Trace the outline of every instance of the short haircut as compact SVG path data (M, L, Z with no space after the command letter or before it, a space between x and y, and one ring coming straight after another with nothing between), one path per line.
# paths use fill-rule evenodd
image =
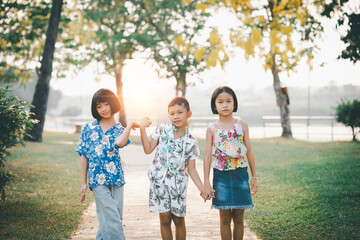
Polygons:
M117 97L111 90L103 88L100 89L94 93L92 100L91 107L92 116L96 119L101 121L101 117L98 112L96 107L98 103L108 102L110 106L112 115L120 111L121 107L121 105Z
M216 88L213 93L211 99L211 109L213 114L218 114L218 112L216 109L215 101L219 94L225 92L229 94L233 97L234 103L234 107L233 112L236 112L238 108L238 103L237 98L235 93L230 87L226 86L223 86Z
M181 105L183 104L187 111L188 113L190 110L190 106L188 100L184 97L178 97L180 96L173 98L168 105L168 109L173 106L176 105Z

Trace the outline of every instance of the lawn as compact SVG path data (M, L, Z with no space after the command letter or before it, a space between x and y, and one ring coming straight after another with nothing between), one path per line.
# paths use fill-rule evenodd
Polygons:
M344 142L316 143L277 138L275 139L253 141L253 147L255 151L257 171L260 189L254 200L257 208L246 212L246 218L251 228L263 239L360 239L360 179L360 143Z
M246 211L245 217L252 230L256 232L262 239L360 239L360 215L359 211L360 199L359 177L360 173L360 144L347 142L312 143L288 139L274 138L262 140L253 140L253 147L255 151L259 185L259 192L254 198L256 209ZM83 211L93 199L92 194L88 193L88 198L84 205L79 204L80 178L79 158L75 152L75 145L78 138L77 134L46 133L43 143L27 143L25 148L20 146L12 150L12 155L7 163L7 169L15 175L15 180L7 191L7 199L5 203L0 203L0 239L68 239L80 220ZM138 137L132 137L132 143L140 143ZM200 140L200 145L203 153L204 140Z
M68 239L78 223L86 206L93 199L92 194L88 194L88 198L84 206L79 203L81 186L79 158L76 153L74 147L74 142L78 140L78 135L47 133L46 132L43 143L27 143L25 148L20 146L12 150L12 155L6 164L7 168L15 177L13 182L6 192L7 196L5 202L0 202L0 239Z

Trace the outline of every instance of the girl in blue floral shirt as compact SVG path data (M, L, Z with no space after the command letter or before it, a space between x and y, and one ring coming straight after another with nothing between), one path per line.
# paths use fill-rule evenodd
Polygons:
M125 183L123 170L121 164L121 160L118 149L130 143L129 136L131 129L139 127L137 123L130 122L125 129L120 123L116 123L114 116L115 113L119 112L121 106L118 99L114 93L107 89L100 89L94 95L92 99L91 110L95 120L84 125L81 134L76 150L81 157L81 176L82 180L81 197L80 202L84 203L87 186L87 174L89 181L89 188L94 194L96 206L96 211L99 222L99 226L96 239L125 239L123 231L122 217L123 207L123 187Z

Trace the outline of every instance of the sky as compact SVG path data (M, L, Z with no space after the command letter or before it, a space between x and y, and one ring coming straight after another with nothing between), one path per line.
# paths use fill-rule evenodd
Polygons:
M321 38L317 39L320 50L315 54L313 71L309 71L309 68L305 61L300 62L296 73L291 73L290 77L285 73L281 73L280 77L283 86L292 87L301 87L306 88L310 85L311 88L319 88L331 84L339 85L351 84L360 86L360 63L354 64L347 60L338 60L337 57L344 48L344 44L340 40L340 34L335 28L334 21L327 20L323 22L324 32ZM257 89L261 89L272 85L272 75L270 70L265 72L262 65L262 60L255 58L251 58L246 62L243 52L239 48L226 65L225 70L218 67L208 70L200 74L200 78L204 80L202 84L199 80L199 76L187 76L188 81L195 82L195 87L203 91L212 90L221 85L228 85L236 90ZM136 95L139 103L147 102L159 95L164 94L175 95L175 80L171 79L159 79L156 72L156 63L146 60L145 54L139 53L135 59L127 60L123 73L124 95L125 100L129 100L134 101L133 96ZM91 95L100 88L104 87L116 91L115 80L113 76L102 76L100 81L96 82L94 74L92 70L95 66L89 66L75 78L62 79L51 81L51 87L62 91L64 95L77 96ZM218 24L220 33L227 34L226 29L232 25L237 20L225 12L220 12L215 19L212 19L209 24ZM320 67L321 63L325 66Z

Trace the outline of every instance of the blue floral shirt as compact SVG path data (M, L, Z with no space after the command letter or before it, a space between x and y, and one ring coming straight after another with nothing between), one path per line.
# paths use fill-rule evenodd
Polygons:
M90 191L94 186L105 185L114 185L121 186L125 184L124 173L121 164L121 160L119 152L119 148L115 142L117 138L121 135L125 128L119 123L118 123L104 133L101 128L97 119L93 121L85 124L82 130L76 150L80 156L83 155L88 159L88 169L89 185ZM126 145L130 143L129 139Z

